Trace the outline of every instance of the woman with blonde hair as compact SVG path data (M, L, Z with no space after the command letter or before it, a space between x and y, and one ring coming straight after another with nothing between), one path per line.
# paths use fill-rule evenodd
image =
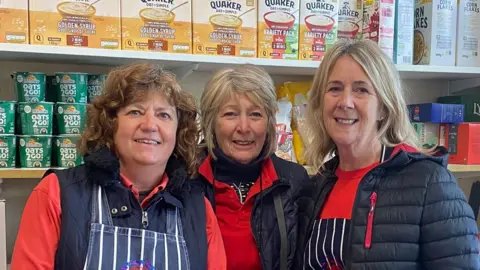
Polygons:
M201 124L204 137L204 150L207 156L200 166L198 182L204 186L206 194L216 212L224 242L227 258L227 270L293 269L293 261L296 248L296 207L292 198L300 183L309 179L306 171L302 166L279 158L274 154L277 145L276 134L276 95L273 81L263 69L251 66L241 66L236 68L229 68L218 71L207 84L201 98L200 108L202 117Z
M297 269L479 269L477 227L473 213L454 177L447 169L447 156L444 148L423 150L410 123L400 77L391 61L380 50L376 44L370 41L341 41L329 49L316 73L309 98L308 119L312 132L312 142L307 148L307 157L319 170L318 174L302 188L298 198L299 212L299 240L297 256Z
M82 136L80 150L84 155L85 164L65 170L50 170L33 191L25 207L12 259L12 270L32 269L199 269L223 270L227 268L223 243L215 215L209 202L204 198L202 190L194 188L187 179L196 173L198 162L196 145L198 134L196 118L197 112L194 97L181 89L173 74L154 64L132 64L117 68L109 74L103 94L95 99L88 107L88 124Z

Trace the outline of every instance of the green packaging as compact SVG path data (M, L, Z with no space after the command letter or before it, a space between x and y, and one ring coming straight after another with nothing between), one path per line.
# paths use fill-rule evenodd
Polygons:
M46 77L45 73L33 72L16 72L11 76L15 81L15 87L17 95L18 102L40 102L45 101Z
M14 168L16 165L16 136L14 135L0 135L0 168Z
M14 101L0 101L0 134L14 134L15 132L15 108L16 102Z
M102 94L104 87L106 79L108 75L95 75L92 74L88 75L88 103L90 103L98 96Z
M55 106L55 115L57 130L59 134L81 134L85 126L85 116L86 104L78 103L56 103Z
M65 168L74 167L79 165L83 163L83 159L79 152L77 148L77 144L80 139L80 135L62 135L54 137L54 149L53 154L56 160L55 161L56 166Z
M19 103L18 109L18 113L20 121L20 133L23 135L52 135L53 103L49 102L41 102L39 103Z
M18 135L19 143L20 167L25 168L47 168L51 167L52 136L46 135Z
M72 73L74 72L66 73L55 73L55 75L57 84L56 89L56 97L57 102L76 103L87 103L87 73Z

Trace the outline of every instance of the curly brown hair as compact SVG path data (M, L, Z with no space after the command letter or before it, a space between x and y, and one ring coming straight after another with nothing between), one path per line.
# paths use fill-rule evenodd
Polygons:
M174 74L155 64L143 63L135 63L116 68L108 75L103 93L87 106L87 125L82 135L79 145L80 152L84 155L103 147L107 147L115 153L114 136L117 129L117 112L122 108L140 100L144 100L152 92L162 93L170 104L176 107L178 116L178 127L176 137L176 144L173 153L177 158L182 160L186 163L188 175L192 175L196 173L199 161L197 144L199 136L199 130L196 117L198 111L194 97L189 92L183 91L176 79Z

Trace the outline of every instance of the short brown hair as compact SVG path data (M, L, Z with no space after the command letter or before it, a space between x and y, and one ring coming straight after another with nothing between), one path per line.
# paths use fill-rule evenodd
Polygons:
M174 74L155 64L137 63L118 67L109 73L103 93L87 106L87 125L82 135L79 147L82 156L103 147L108 147L111 151L115 151L114 136L117 129L117 114L118 110L135 102L146 98L149 93L156 92L163 94L169 103L176 108L178 117L178 126L176 136L176 144L173 153L177 158L185 160L189 175L195 174L198 165L197 144L199 133L197 119L197 109L194 97L190 93L183 91L176 79Z
M249 65L245 65L234 68L227 68L217 71L207 84L202 94L200 105L201 115L201 125L204 138L204 142L202 146L207 148L209 155L216 159L213 150L215 147L215 121L221 107L227 99L232 97L234 93L245 93L255 104L264 108L267 115L267 134L264 149L264 158L269 157L276 149L276 121L275 117L276 109L276 93L273 81L268 73L262 68Z

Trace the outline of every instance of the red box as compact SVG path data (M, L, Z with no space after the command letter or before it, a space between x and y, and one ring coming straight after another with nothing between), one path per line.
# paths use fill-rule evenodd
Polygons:
M453 164L463 164L467 165L480 164L480 123L463 123L459 124L440 124L440 132L439 145L447 148L449 153L449 158L448 163Z

